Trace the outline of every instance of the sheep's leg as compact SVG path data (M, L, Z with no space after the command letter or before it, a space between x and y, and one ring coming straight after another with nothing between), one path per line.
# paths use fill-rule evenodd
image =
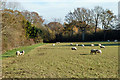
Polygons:
M97 54L96 51L95 54Z
M90 54L93 54L91 51Z

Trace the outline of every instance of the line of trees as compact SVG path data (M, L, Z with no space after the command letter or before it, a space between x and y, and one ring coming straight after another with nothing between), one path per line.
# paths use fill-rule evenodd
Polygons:
M8 3L0 1L2 5L2 11L4 11L4 13L9 13L14 15L14 17L21 15L24 17L23 23L23 27L26 33L26 37L29 39L33 39L36 43L41 42L55 42L59 41L63 42L78 41L101 41L109 39L112 40L113 37L110 35L114 35L114 39L120 39L118 36L120 35L116 34L119 33L119 25L120 24L116 25L118 22L117 17L112 11L107 9L103 9L102 7L98 6L94 7L94 9L78 8L74 9L74 10L72 13L71 11L65 16L65 20L64 24L62 24L58 21L55 21L59 19L55 19L54 22L51 22L47 24L43 24L45 20L44 20L42 16L38 16L40 15L36 12L30 12L26 10L22 11L15 10L21 5L16 5L16 3L12 3L10 6L11 3ZM3 26L2 29L3 31L6 26ZM116 30L118 32L115 34L114 34ZM18 2L17 4L19 4Z
M101 25L102 29L104 29L104 33L106 30L115 29L116 29L117 23L117 19L116 15L113 14L115 13L111 13L113 12L107 9L105 10L101 7L98 6L96 7L95 8L90 10L91 9L80 8L74 9L74 10L73 12L69 12L65 17L66 22L69 24L74 23L73 25L78 27L82 32L83 36L82 34L83 38L82 36L83 39L82 39L84 42L84 38L86 30L86 29L90 27L94 27L94 34L97 36L96 34L97 30Z

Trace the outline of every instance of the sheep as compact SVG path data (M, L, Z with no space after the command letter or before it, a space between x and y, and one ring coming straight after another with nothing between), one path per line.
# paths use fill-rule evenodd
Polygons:
M84 47L84 44L80 45L83 47Z
M20 51L18 51L16 52L17 58L19 54L20 56Z
M17 57L20 55L24 55L25 51L24 50L22 51L17 51L16 53Z
M24 55L25 51L23 50L24 51L20 51L20 55Z
M55 46L55 44L52 44L52 46Z
M98 46L101 46L101 44L98 44Z
M101 53L102 53L102 51L97 49L92 49L90 53L91 54L96 53L94 54Z
M78 46L78 44L75 45Z
M77 50L77 48L75 47L70 48L73 50Z
M56 42L58 44L61 42Z
M100 48L105 48L105 46L101 45Z
M118 40L114 40L114 42L118 42Z
M94 44L91 44L91 46L94 46Z
M109 42L110 42L110 40L106 40Z
M73 45L73 43L70 43L70 45Z

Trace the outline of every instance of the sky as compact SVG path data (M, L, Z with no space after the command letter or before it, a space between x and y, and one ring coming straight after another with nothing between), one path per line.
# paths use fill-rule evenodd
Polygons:
M109 9L112 10L115 15L119 14L118 13L118 3L120 0L10 0L8 1L19 2L21 4L24 9L32 12L32 11L36 12L46 20L45 22L47 23L55 20L54 19L54 18L59 19L61 19L62 22L64 22L65 17L68 13L68 12L72 11L77 8L80 7L89 8L87 9L92 9L96 6L100 6L105 9Z

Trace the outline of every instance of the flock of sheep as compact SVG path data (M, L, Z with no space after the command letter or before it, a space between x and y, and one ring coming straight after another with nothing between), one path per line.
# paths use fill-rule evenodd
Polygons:
M94 54L101 53L102 53L102 51L97 49L91 49L90 54L96 53ZM16 53L17 57L20 55L24 55L25 51L24 50L22 51L17 51ZM97 45L101 48L105 48L106 47L100 44ZM77 48L75 47L70 48L73 50L77 50ZM80 46L85 47L85 45L83 44ZM114 40L114 42L118 42L118 40ZM71 46L73 46L73 43L70 43ZM55 46L55 44L52 44L52 46ZM91 44L91 46L94 46L94 44ZM106 40L109 42L110 42L110 40ZM56 42L58 44L61 42ZM76 46L79 46L77 43Z
M94 54L101 53L102 53L102 51L97 49L91 49L90 55L91 54L96 53ZM97 45L101 47L99 48L104 48L106 47L100 44ZM73 50L77 50L77 48L75 47L70 48ZM80 46L84 47L86 45L83 44ZM94 46L94 44L91 44L91 46ZM72 45L73 45L73 43L69 44ZM78 44L75 45L78 46Z
M102 53L102 51L97 49L91 49L90 55L91 54L96 53L94 54L101 53ZM106 47L100 44L97 45L101 48L105 48ZM77 47L73 47L70 49L74 50L77 50ZM85 45L83 44L80 46L85 47ZM73 43L70 43L71 46L73 46ZM79 46L79 44L74 44L77 46ZM55 44L52 44L52 46L55 46ZM94 46L94 44L91 44L91 46ZM57 41L56 43L58 43ZM60 43L60 42L59 41L59 43Z

